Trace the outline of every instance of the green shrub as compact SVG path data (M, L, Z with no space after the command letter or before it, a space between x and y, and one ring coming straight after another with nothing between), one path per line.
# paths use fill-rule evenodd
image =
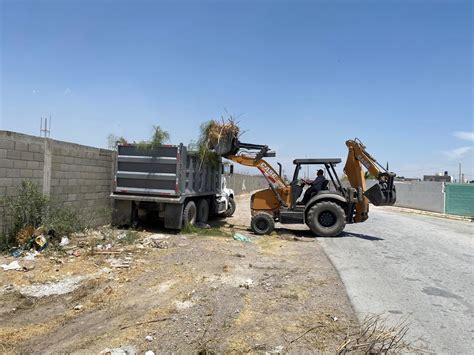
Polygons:
M43 195L38 184L28 180L23 180L18 188L18 195L3 197L2 200L4 215L7 224L6 229L0 238L0 249L4 250L23 242L24 242L24 235L21 239L21 242L16 239L20 231L35 229L41 226L53 236L59 240L62 236L68 235L83 228L82 223L74 211L51 200L47 196Z

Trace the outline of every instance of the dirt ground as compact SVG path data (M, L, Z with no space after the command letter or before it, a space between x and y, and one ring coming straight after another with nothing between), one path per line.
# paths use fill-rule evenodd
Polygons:
M316 240L309 232L293 232L282 229L270 236L258 237L247 231L250 222L249 195L238 197L236 214L232 218L215 220L210 223L227 234L213 236L201 235L165 234L164 230L142 230L120 244L119 239L126 232L105 227L76 237L63 250L50 248L28 261L22 257L0 256L0 265L17 260L24 270L0 270L0 353L98 353L108 348L130 349L142 354L149 350L159 353L283 353L336 352L346 334L357 327L356 319L338 275ZM233 232L245 233L252 241L244 242L232 239Z

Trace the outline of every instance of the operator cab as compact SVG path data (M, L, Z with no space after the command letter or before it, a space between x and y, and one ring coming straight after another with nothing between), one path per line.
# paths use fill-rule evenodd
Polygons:
M292 162L295 164L295 169L291 185L292 196L291 197L291 205L293 209L297 207L305 207L301 205L297 206L297 202L303 191L303 186L305 185L300 182L299 175L302 166L309 165L323 165L325 168L329 176L330 180L326 179L323 183L320 191L312 193L311 197L315 196L313 195L329 192L328 186L330 181L334 187L338 192L343 193L343 189L341 183L335 170L336 165L342 161L338 158L327 158L325 159L296 159Z

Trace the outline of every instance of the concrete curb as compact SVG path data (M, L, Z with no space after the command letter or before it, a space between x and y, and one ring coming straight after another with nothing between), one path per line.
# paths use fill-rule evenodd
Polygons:
M461 216L457 215L450 215L448 214L435 212L419 210L415 209L400 207L390 206L380 207L383 209L399 212L413 214L417 214L430 216L435 217L448 219L455 220L459 220L463 221L474 222L474 217Z

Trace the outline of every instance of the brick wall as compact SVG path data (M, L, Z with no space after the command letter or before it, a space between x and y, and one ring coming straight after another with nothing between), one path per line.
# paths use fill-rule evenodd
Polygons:
M6 131L0 131L0 196L16 194L18 186L22 180L27 179L37 182L41 187L42 191L61 204L74 209L91 225L110 223L104 211L111 206L109 195L111 191L113 153L112 151L85 146ZM0 212L0 232L5 227L4 214Z

